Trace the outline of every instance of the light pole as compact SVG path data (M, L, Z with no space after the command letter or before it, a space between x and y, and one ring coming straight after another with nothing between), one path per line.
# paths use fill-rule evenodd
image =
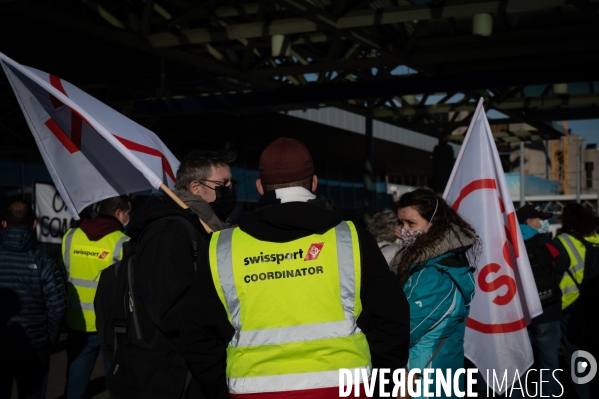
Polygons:
M524 143L522 140L520 143L520 207L522 207L526 204L525 201L525 186L524 157Z

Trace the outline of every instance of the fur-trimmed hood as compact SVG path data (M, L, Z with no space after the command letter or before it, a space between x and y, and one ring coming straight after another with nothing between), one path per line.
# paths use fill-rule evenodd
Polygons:
M411 246L400 249L392 263L391 268L394 273L398 273L397 269L401 260L403 254L410 250L419 251L418 255L415 259L414 264L420 264L454 250L462 248L469 248L474 245L478 238L474 231L462 230L459 226L452 224L450 228L440 237L425 248L420 247L417 240Z
M451 225L451 228L442 236L431 245L430 248L422 250L421 254L415 263L423 263L429 260L459 248L468 247L472 246L476 241L477 235L472 231L465 231L456 225Z

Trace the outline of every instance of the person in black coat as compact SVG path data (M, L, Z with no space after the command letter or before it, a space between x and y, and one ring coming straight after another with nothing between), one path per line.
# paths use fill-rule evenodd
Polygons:
M46 254L36 249L34 233L36 223L34 214L30 205L22 201L15 201L7 207L2 222L3 229L0 235L0 398L10 398L13 382L16 378L19 397L36 398L45 398L50 353L50 349L57 343L60 332L60 323L66 312L66 292L61 270L58 264Z
M125 356L115 361L121 370L129 370L135 374L135 379L126 376L114 366L107 378L108 387L114 391L115 396L146 399L156 397L178 399L183 396L197 398L205 398L188 376L187 367L179 353L180 326L184 316L186 295L196 270L207 256L208 233L201 223L200 218L213 230L225 229L224 219L233 209L236 202L234 182L228 165L235 157L234 153L226 149L218 153L193 151L181 164L177 172L177 195L190 209L183 209L167 196L154 195L132 216L126 231L135 247L136 258L133 263L131 280L134 284L134 300L142 344L137 339L134 350L135 356ZM138 334L134 330L127 334Z

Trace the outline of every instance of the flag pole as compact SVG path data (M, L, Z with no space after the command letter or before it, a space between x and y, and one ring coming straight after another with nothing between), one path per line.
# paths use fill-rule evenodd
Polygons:
M179 205L180 207L184 209L188 209L189 207L177 196L163 183L160 185L160 189ZM213 231L202 219L198 218L207 233L213 233Z
M463 156L464 151L469 140L471 132L477 119L480 112L484 112L483 104L485 100L481 97L477 105L476 109L464 138L460 151L456 160L449 179L443 194L442 198L446 199L449 192L450 187L453 182L458 167L460 163Z

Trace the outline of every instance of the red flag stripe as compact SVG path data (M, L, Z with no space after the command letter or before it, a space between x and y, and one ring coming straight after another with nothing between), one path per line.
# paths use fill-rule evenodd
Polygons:
M497 324L487 324L479 322L471 318L468 317L466 326L472 329L483 333L490 334L498 334L509 333L519 331L526 328L526 323L524 318L514 322L509 323Z
M67 150L72 154L80 150L79 149L60 127L55 120L50 118L45 123L45 124Z
M169 163L165 156L159 151L153 148L145 146L141 144L130 141L126 139L113 134L113 136L119 140L125 147L133 151L139 152L158 157L162 158L162 165L165 172L175 183L176 179Z
M495 179L480 179L472 182L466 186L462 189L459 196L454 203L452 207L456 211L458 211L461 201L467 197L471 192L481 189L497 189L497 187Z
M53 75L49 74L49 79L52 86L68 97L68 96L62 85L61 79Z
M58 90L67 97L69 97L63 87L61 79L53 75L49 75L51 85ZM50 93L50 98L55 109L64 104ZM91 125L80 113L73 109L69 107L74 114L75 114L89 125Z
M518 237L519 225L516 216L515 212L510 212L507 216L509 228L509 233L510 233L507 237L514 249L515 254L516 258L520 258L519 245Z

